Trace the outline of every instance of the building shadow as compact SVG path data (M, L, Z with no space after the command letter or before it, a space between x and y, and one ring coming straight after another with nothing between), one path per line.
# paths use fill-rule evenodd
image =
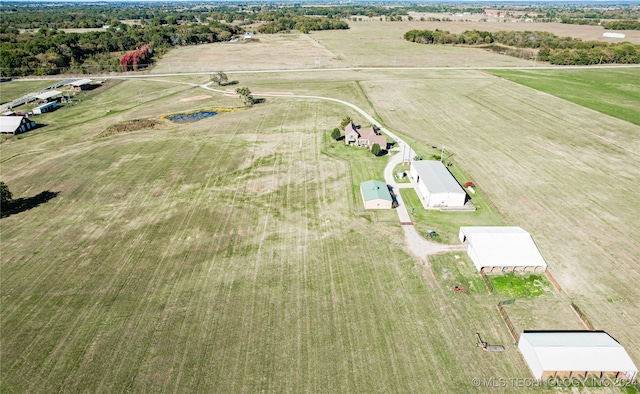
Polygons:
M26 198L19 198L13 200L1 207L0 212L0 218L3 218L32 209L42 204L43 204L56 197L60 192L52 192L48 190L40 193L32 197Z

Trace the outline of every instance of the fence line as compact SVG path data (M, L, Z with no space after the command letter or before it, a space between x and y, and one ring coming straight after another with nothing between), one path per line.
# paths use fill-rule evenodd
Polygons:
M489 281L484 272L484 268L481 268L480 273L481 277L482 277L489 292L491 295L493 292L493 288Z
M503 320L514 340L514 344L518 344L519 340L519 336L516 332L514 327L507 314L503 307L499 304L498 303L497 307Z
M547 278L554 286L558 292L562 292L562 290L559 284L551 274L549 270L547 269L545 269L545 274Z
M571 302L571 307L581 320L587 329L591 331L595 331L594 327L588 319L583 313L580 309L575 303Z

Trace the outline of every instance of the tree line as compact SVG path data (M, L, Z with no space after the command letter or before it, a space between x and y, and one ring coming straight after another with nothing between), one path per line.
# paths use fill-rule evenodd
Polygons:
M244 31L239 27L211 20L206 24L163 25L146 27L138 25L129 25L118 22L105 30L82 33L68 33L53 29L41 29L36 32L19 32L16 28L5 25L0 26L0 76L51 75L66 72L83 73L87 72L120 71L120 53L129 51L140 50L144 45L148 45L156 56L161 55L174 46L227 41Z
M437 30L412 30L405 33L404 38L408 41L425 44L457 44L478 46L509 55L546 61L559 65L624 64L640 64L640 46L628 42L616 43L610 43L598 41L588 41L567 37L559 37L549 32L531 31L504 31L492 32L472 30L457 34L435 29Z
M640 30L640 21L628 20L621 20L619 21L612 21L603 23L602 25L605 29L616 30Z
M286 15L267 23L259 27L258 31L262 33L275 33L283 31L297 30L303 33L307 33L311 31L349 29L348 23L341 20L323 17L310 17L291 15Z

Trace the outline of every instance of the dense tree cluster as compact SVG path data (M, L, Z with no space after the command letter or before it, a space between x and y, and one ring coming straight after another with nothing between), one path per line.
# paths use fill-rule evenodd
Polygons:
M621 20L619 21L614 21L606 22L602 25L605 29L618 30L640 30L640 21L628 20Z
M0 6L0 12L2 16L2 22L20 29L38 29L42 28L55 29L84 28L100 28L118 21L131 20L136 20L145 25L175 24L179 22L196 22L202 14L206 15L207 9L194 8L190 9L178 5L162 4L145 4L140 2L135 4L119 3L110 5L100 4L89 5L74 3L69 3L64 5L48 3L42 3L30 5L12 4Z
M450 20L448 14L468 12L474 14L483 13L483 7L442 3L381 5L366 3L321 6L278 3L239 4L175 2L124 2L104 3L7 2L0 5L0 76L46 75L65 72L82 73L122 70L123 53L140 50L143 45L148 44L157 58L173 46L227 41L243 32L242 25L263 22L258 30L263 33L296 30L303 32L332 29L349 29L346 19L358 20L362 17L377 17L386 21L412 20L411 12L435 12L444 14L442 21ZM466 32L458 35L436 30L432 32L408 32L406 38L414 42L448 44L491 45L492 49L521 56L540 50L538 58L556 62L593 62L595 58L603 62L636 62L637 47L629 44L607 44L565 39L539 32L507 33ZM506 4L493 6L507 13L515 9L531 13L537 21L595 24L599 22L607 29L640 29L640 7L632 5L582 7L574 4L535 5L517 6ZM132 55L124 61L126 70L137 68L143 60L139 56L134 59ZM60 29L92 28L97 30L85 32L64 32ZM511 47L534 49L530 51L515 50Z
M464 32L460 34L453 34L447 31L435 30L412 30L405 33L404 38L409 41L426 44L458 44L483 46L498 52L514 56L531 58L535 56L542 61L548 61L552 64L570 65L611 64L640 64L640 45L635 45L627 42L611 44L598 41L586 41L565 37L559 37L549 32L531 31L506 31L490 32L473 30ZM527 51L521 48L538 49L537 53L531 50Z
M309 31L326 30L350 29L348 23L337 19L322 17L310 17L290 15L286 15L267 23L259 27L258 31L262 33L275 33L283 31L297 30L307 34Z
M81 33L66 33L62 31L50 29L41 29L34 33L27 32L21 33L15 28L4 25L0 26L0 74L4 76L49 75L69 71L81 73L86 72L116 71L120 69L119 59L122 52L138 50L145 44L149 44L157 55L164 53L171 46L227 41L232 37L241 33L242 28L215 21L204 24L164 25L147 27L117 23L104 30Z

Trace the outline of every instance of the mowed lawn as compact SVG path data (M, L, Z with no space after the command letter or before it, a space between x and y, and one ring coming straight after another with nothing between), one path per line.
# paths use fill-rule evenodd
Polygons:
M640 67L632 68L588 69L558 70L528 70L524 71L512 70L492 70L491 73L509 80L553 95L589 108L630 122L640 126Z
M124 120L154 117L184 109L239 105L237 99L213 94L208 100L184 101L211 92L185 85L145 81L111 83L74 104L39 119L49 126L3 141L1 175L16 197L31 197L43 191L60 193L48 202L1 220L1 379L3 392L153 392L386 392L473 391L472 378L480 376L527 377L528 372L494 308L497 300L483 292L460 295L405 251L402 232L396 223L381 221L373 223L358 215L360 201L354 198L352 182L368 175L366 168L378 168L377 157L351 153L362 161L350 171L349 157L331 151L328 133L346 112L338 104L275 98L246 111L221 114L198 122L99 138L98 134L108 126ZM489 339L508 346L499 358L474 347L474 335L479 329Z

